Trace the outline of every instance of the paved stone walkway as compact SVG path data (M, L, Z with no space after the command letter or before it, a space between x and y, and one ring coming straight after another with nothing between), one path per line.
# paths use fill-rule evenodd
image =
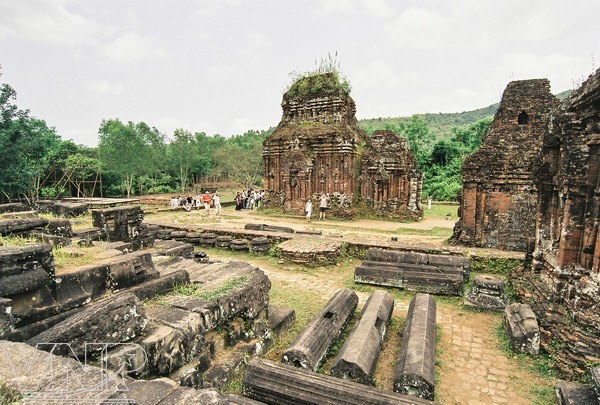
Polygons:
M463 309L444 299L437 299L437 323L441 330L441 337L437 347L438 379L436 388L437 402L446 405L492 405L496 404L531 405L531 400L523 387L534 378L519 368L515 359L508 357L499 349L499 343L494 329L501 319L501 315L497 313L485 313ZM341 288L340 281L333 278L328 280L308 274L270 268L262 262L252 263L264 270L273 284L281 284L289 288L305 290L309 293L316 293L324 300L328 300L337 289ZM394 317L402 318L406 316L411 295L405 299L395 301ZM358 292L360 308L365 303L369 293ZM382 387L388 390L392 387Z

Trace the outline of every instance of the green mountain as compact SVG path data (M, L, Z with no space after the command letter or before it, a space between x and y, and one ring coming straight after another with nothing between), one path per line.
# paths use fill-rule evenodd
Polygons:
M436 139L449 139L452 134L451 129L454 127L465 127L487 117L493 117L500 103L496 103L476 110L455 113L432 113L416 114L426 122L431 133L434 134ZM359 120L359 126L370 134L375 130L384 129L392 129L398 126L400 122L409 120L411 117L398 117L394 118L376 118ZM555 95L560 100L564 100L571 93L571 89Z

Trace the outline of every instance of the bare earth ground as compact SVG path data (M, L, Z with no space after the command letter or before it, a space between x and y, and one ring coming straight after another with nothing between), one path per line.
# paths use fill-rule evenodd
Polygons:
M501 321L501 313L486 313L465 309L457 298L436 297L437 305L438 342L436 352L436 402L448 405L477 405L500 404L522 405L539 404L557 404L556 400L549 399L541 400L532 393L541 389L549 391L556 382L542 377L523 364L528 361L510 356L500 348L501 343L497 331ZM371 239L389 240L392 235L404 241L442 244L449 237L456 218L444 213L436 215L425 213L425 219L419 222L406 224L373 220L358 220L351 222L326 220L318 222L315 217L310 224L303 217L267 217L255 211L237 211L227 208L218 217L212 213L206 217L204 210L188 212L179 210L171 212L146 215L145 222L168 223L185 225L202 224L218 227L241 228L247 223L267 223L271 225L288 226L296 229L321 230L323 234L339 237L361 236ZM284 264L275 260L247 255L247 257L235 257L260 267L268 275L273 285L272 291L281 291L306 297L306 302L317 300L321 305L328 300L337 289L352 286L353 267L359 264L360 260L354 259L345 270L329 267L308 270L297 265ZM392 389L393 369L398 353L403 323L412 293L396 292L395 297L395 310L378 364L375 375L378 387ZM360 299L359 308L363 305L373 288L355 288ZM227 252L214 250L209 253L211 258L227 260L230 256ZM289 297L279 298L279 294L271 298L272 303L283 306ZM314 314L318 306L307 311ZM448 212L456 212L455 208L449 207ZM295 308L298 313L307 308Z

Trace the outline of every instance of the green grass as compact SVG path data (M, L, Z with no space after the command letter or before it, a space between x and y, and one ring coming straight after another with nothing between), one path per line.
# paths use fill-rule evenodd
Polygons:
M514 353L511 348L510 343L501 320L499 321L494 329L501 350L507 357L511 357L515 359L519 368L539 377L547 382L547 384L541 385L528 384L530 397L532 401L531 405L545 405L558 404L554 388L557 375L551 357L544 353L534 357L529 355L518 353Z
M9 405L18 403L22 398L21 394L16 390L8 386L4 383L0 383L0 405Z

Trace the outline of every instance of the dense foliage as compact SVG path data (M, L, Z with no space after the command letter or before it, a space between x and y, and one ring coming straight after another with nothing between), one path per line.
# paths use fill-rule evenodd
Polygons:
M367 120L361 122L362 127L371 133L377 129L386 129L391 130L407 140L408 146L416 158L419 167L424 174L423 187L423 197L432 196L434 200L452 201L457 199L457 194L461 186L461 169L463 160L466 155L475 151L479 146L480 142L492 120L491 116L484 117L471 124L458 126L438 125L438 134L432 131L424 116L414 115L408 118L389 119L383 122L383 126L378 127L375 120ZM449 122L456 122L458 114L448 114L454 117L447 118ZM478 112L470 116L480 117Z

